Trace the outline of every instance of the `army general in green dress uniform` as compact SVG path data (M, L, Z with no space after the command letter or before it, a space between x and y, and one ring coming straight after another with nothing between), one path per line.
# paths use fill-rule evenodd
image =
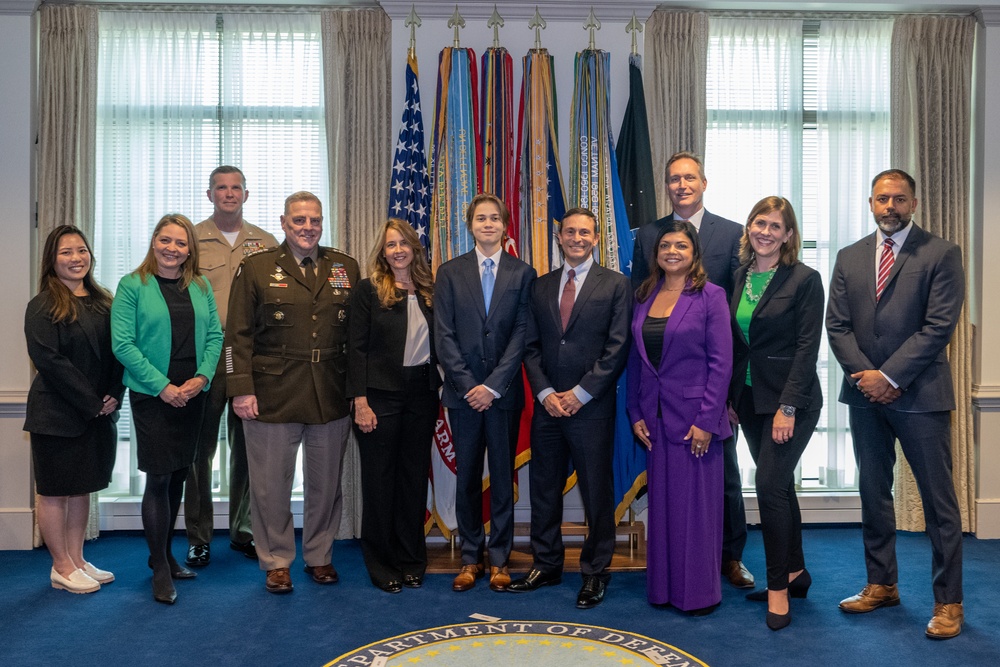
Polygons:
M267 572L266 589L275 594L293 590L289 569L296 554L290 498L297 452L302 444L305 493L303 544L305 570L318 584L336 583L338 576L331 562L332 543L340 525L342 506L340 482L343 458L350 425L349 403L345 396L347 309L350 292L360 279L357 261L336 249L318 246L323 222L321 201L310 192L298 192L287 197L281 224L286 236L282 245L246 257L232 285L224 350L228 393L238 416L243 420L250 475L251 514L260 567Z

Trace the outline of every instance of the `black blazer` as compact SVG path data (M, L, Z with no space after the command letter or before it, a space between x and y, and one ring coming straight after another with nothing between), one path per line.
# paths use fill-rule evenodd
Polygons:
M34 433L65 437L80 436L103 407L103 396L109 395L121 402L125 390L122 383L123 367L112 353L109 321L103 339L94 327L84 324L84 320L54 324L49 313L51 302L49 292L42 292L31 300L26 308L24 329L29 356L38 372L29 390L24 430ZM104 418L118 420L118 410Z
M792 266L781 265L756 306L750 321L750 345L736 321L736 313L745 285L747 269L743 267L736 272L735 290L730 301L734 341L733 376L730 386L730 402L736 406L746 385L746 372L749 364L755 409L758 414L771 414L777 411L780 404L788 404L802 410L819 410L824 402L817 372L818 352L823 330L824 296L822 281L818 272L798 261Z
M387 310L379 302L376 290L367 277L353 290L349 307L348 346L347 397L366 396L368 388L390 391L400 391L404 389L402 382L403 357L407 332L407 299L403 299ZM428 389L436 390L442 383L436 367L437 363L434 341L433 311L418 293L418 302L429 327L430 360L433 370L429 375Z
M711 213L706 210L698 234L699 240L702 250L702 263L707 275L708 281L724 289L728 300L732 296L734 289L734 273L739 267L739 249L744 227L737 223ZM655 253L653 246L661 229L673 219L673 214L644 225L636 230L633 253L631 281L634 292L649 275L649 264Z
M477 254L475 249L441 265L437 272L435 287L435 329L437 352L445 374L442 404L449 409L469 408L464 396L477 385L483 384L500 393L501 397L494 402L495 407L506 410L522 409L524 394L521 367L524 348L531 285L536 275L534 269L514 256L504 253L499 261L489 314L485 312Z
M563 269L559 268L537 279L532 288L531 307L524 364L534 395L549 387L559 392L571 389L578 384L593 397L575 416L581 419L605 419L614 417L616 404L616 383L627 363L630 337L632 300L628 278L601 266L594 262L575 301L566 331L563 333L559 305L559 286Z

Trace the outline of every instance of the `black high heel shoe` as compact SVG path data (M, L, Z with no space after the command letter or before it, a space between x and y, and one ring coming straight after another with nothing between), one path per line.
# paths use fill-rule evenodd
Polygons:
M807 597L812 580L808 570L803 569L799 576L789 582L787 588L790 597L803 599ZM745 596L748 601L766 602L768 598L768 591L766 588L762 590L751 592Z
M791 616L790 612L785 614L778 614L768 611L766 614L766 621L767 627L773 631L776 631L788 626L791 622Z

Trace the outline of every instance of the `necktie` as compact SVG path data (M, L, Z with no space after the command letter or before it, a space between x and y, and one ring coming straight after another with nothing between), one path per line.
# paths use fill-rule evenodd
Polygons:
M561 318L563 332L565 332L569 322L575 299L575 270L570 268L567 273L568 279L565 285L561 296L559 309Z
M486 313L488 314L495 282L495 277L493 273L494 260L488 258L483 261L482 286Z
M892 249L894 244L893 240L887 237L885 240L878 267L876 293L876 300L879 301L887 283L889 274L894 263L894 254Z
M311 257L304 257L300 264L303 270L304 283L312 290L315 285L315 274L314 263Z

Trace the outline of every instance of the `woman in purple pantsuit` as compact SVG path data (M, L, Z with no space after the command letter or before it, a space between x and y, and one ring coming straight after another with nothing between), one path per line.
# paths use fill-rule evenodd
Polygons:
M729 311L723 289L706 282L697 232L690 222L675 220L662 229L656 242L649 278L637 289L632 328L634 341L628 363L628 410L635 434L650 451L647 468L649 503L647 558L647 593L650 604L669 604L695 615L709 614L721 600L720 570L723 511L723 439L732 433L726 410L726 396L732 368L732 340Z

